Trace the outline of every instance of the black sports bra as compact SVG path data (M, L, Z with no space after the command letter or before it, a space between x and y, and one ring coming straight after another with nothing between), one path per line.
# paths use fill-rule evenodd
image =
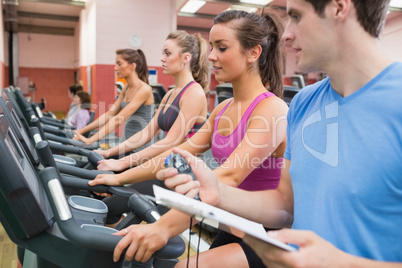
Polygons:
M170 97L170 94L168 97L159 114L158 119L158 124L160 128L161 129L166 132L168 132L174 123L177 118L180 111L179 102L181 97L184 93L192 84L197 83L194 81L192 81L186 85L174 100L170 106L165 110L165 107ZM196 123L192 128L189 133L189 134L197 132L202 126L205 123Z

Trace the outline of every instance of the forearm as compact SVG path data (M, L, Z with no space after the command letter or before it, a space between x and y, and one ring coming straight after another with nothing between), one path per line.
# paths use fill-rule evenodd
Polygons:
M79 130L78 129L78 133L83 134L104 125L106 121L106 114L102 114L98 119L94 120L94 121L83 128Z
M118 177L119 185L129 184L134 183L150 180L156 178L156 173L160 170L164 168L164 162L166 158L171 152L171 149L144 163L133 168L127 170L117 175ZM137 154L133 154L124 158L123 157L123 161L127 161L131 157L133 157Z
M344 265L344 267L357 268L374 268L378 267L387 268L400 268L402 267L402 263L386 262L382 262L360 257L353 256L349 254L345 253L345 258L343 258L343 261L341 261Z
M121 123L115 118L117 117L114 117L110 119L99 131L89 138L90 140L90 141L94 142L99 140L107 135L117 129L117 128Z
M220 182L219 185L219 202L217 206L223 209L243 217L260 223L269 228L277 228L290 227L293 220L293 204L291 200L287 200L281 192L277 190L269 190L254 192L247 191L226 185Z
M215 174L217 179L224 184L232 187L236 187L240 184L239 182L240 178L238 178L238 175L240 175L233 172L234 170L235 169L230 169L224 168L221 166L220 166L213 170L213 171Z
M155 132L152 136L148 130L148 128L144 128L142 131L138 132L137 133L130 137L122 143L110 149L109 156L109 157L129 152L138 148L144 145L150 141L152 140L156 133Z
M168 150L170 150L177 146L181 144L181 140L176 140L164 139L162 140L157 142L138 152L131 155L130 160L130 166L140 165L141 164L163 153Z
M187 229L189 228L190 222L191 217L187 214L183 212L173 209L171 209L171 210L162 216L157 222L165 231L169 233L169 238L172 238L179 235ZM198 221L197 222L194 218L193 221L193 225L197 223Z

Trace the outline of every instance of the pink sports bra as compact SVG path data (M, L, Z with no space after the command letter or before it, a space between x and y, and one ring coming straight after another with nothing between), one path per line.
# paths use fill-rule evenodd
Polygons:
M222 115L232 101L232 100L223 108L215 119L214 126L214 131L212 139L212 144L211 148L212 154L219 165L223 164L240 143L244 136L247 130L247 123L251 114L260 101L269 97L274 96L274 94L270 92L265 92L254 99L254 100L247 109L235 130L230 134L226 136L220 135L217 130L219 121ZM251 172L238 187L238 188L251 191L256 191L270 189L276 189L279 183L282 163L283 159L270 156L260 165ZM244 165L251 164L253 163L246 163L241 159L236 160L240 166L242 164Z

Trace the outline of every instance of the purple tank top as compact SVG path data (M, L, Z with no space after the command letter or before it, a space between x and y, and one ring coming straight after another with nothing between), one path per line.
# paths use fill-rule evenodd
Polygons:
M213 133L211 150L212 154L219 165L223 164L230 155L241 142L247 130L247 123L250 116L254 109L261 100L275 95L270 92L265 92L254 99L254 100L247 109L241 119L238 125L233 132L226 136L220 135L217 130L219 121L222 115L232 101L232 100L222 109L215 119L214 126L214 133ZM282 163L283 159L270 156L259 166L252 171L243 181L238 187L238 188L251 191L256 191L270 189L276 189L279 183ZM243 161L243 159L235 159L240 164L247 165Z

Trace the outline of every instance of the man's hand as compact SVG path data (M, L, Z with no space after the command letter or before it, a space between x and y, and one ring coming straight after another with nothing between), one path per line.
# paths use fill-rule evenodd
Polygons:
M206 166L205 162L186 151L174 147L173 152L181 154L191 167L197 179L195 182L190 175L184 174L178 174L176 169L172 168L164 169L157 173L157 178L160 180L164 180L166 186L173 189L177 192L193 198L199 193L200 199L204 202L216 206L219 202L219 184L214 173Z
M307 267L311 268L328 267L344 267L349 255L341 251L334 246L311 231L304 231L287 229L283 229L279 231L272 231L268 232L269 236L285 243L294 244L299 246L299 251L295 252L289 252L284 250L251 236L245 235L244 240L257 254L262 260L267 267Z

